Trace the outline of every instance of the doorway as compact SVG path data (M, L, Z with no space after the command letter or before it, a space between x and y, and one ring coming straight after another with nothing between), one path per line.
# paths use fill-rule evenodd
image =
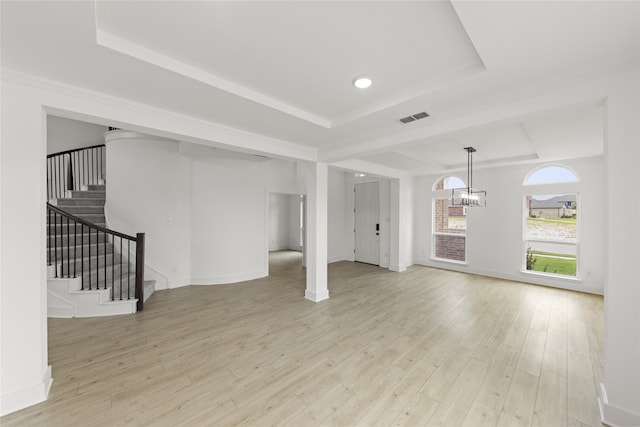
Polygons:
M356 183L354 189L355 193L354 212L354 261L377 265L380 265L380 193L379 182L368 182L366 183Z
M269 255L277 251L295 251L300 253L299 262L304 265L304 235L305 227L304 206L305 196L298 194L274 193L268 193L267 228L267 260L268 264L271 257Z

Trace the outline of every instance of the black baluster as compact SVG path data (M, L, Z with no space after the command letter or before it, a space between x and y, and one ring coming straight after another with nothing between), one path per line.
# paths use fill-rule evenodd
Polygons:
M122 297L122 291L123 281L123 277L122 275L124 270L122 267L122 248L123 250L122 242L122 238L120 235L120 260L119 264L121 272L120 273L120 287L121 299Z
M53 246L54 254L54 260L55 276L57 279L58 275L57 256L57 213L54 212L54 248Z
M84 290L84 239L84 224L81 224L81 260L82 258L81 267L81 290Z
M60 221L61 239L61 248L60 246L61 251L60 256L61 254L61 273L60 277L64 279L64 256L63 235L63 227L64 219L61 215L60 217ZM67 237L68 239L68 235L67 233Z
M127 275L127 291L128 299L130 299L130 264L131 266L130 259L130 240L128 240L128 252Z
M49 267L51 264L51 238L52 240L51 233L51 211L48 207L47 211L48 219L48 243L47 260Z
M99 232L96 228L96 241L95 245L96 261L96 289L99 289Z
M63 156L58 156L59 164L59 177L60 177L58 186L59 192L59 196L58 194L59 199L64 197L64 167Z
M76 278L77 276L76 270L77 266L77 223L74 219L74 266L73 277ZM68 241L68 244L70 244L70 241Z
M92 284L91 263L91 241L90 243L91 237L91 227L88 227L89 236L88 245L88 270L89 286L89 290L93 289L92 288Z
M112 293L114 300L115 298L115 235L112 235L112 243L111 241L112 247L112 289L113 289Z
M58 198L59 198L59 177L60 173L59 166L59 156L56 156L55 159L56 167L55 165L56 177L56 184L55 197Z
M71 278L70 269L70 260L71 262L70 253L70 232L69 219L67 216L66 220L67 230L67 258L68 262L67 269L67 277Z

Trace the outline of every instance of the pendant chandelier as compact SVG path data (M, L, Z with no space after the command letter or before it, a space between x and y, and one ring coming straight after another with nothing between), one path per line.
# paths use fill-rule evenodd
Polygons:
M486 207L486 191L482 190L473 189L473 153L477 151L472 147L465 147L464 150L467 151L467 188L456 188L452 190L451 204L455 206L478 207Z

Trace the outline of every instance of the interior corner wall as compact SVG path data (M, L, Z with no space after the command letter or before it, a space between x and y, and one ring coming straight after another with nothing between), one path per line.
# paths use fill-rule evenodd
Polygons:
M634 188L640 181L640 170L637 165L640 160L640 121L640 66L636 65L628 72L615 78L614 87L609 94L606 105L605 173L606 213L606 257L608 264L605 280L604 306L605 310L604 367L604 378L600 394L603 423L610 425L640 425L640 303L640 282L638 275L640 228L638 213L640 206L640 197Z
M108 126L101 125L49 115L47 118L47 154L51 154L82 147L104 144L104 133L108 131Z
M407 268L415 263L413 245L414 247L414 206L415 202L414 197L414 181L411 177L400 180L400 201L401 227L402 239L400 243L402 249L400 258L401 266Z
M192 284L207 284L230 283L264 277L268 272L268 225L265 220L268 210L266 194L273 192L279 193L300 194L304 193L296 178L297 167L295 162L274 159L262 162L256 162L228 159L211 159L207 161L194 159L192 163L191 216L191 264Z
M0 193L0 311L0 415L4 415L45 400L49 391L51 370L48 366L47 333L46 253L45 206L46 196L45 161L47 152L46 141L46 119L42 100L36 90L3 80L1 95Z
M115 131L108 136L106 146L106 195L105 214L110 228L132 235L141 232L145 232L145 277L156 278L157 289L185 284L189 283L190 274L191 194L191 164L190 159L179 154L178 142L125 131Z
M340 170L329 168L328 175L328 214L327 219L328 223L327 228L328 235L327 250L328 250L327 259L329 263L345 260L349 259L347 251L348 244L347 240L352 234L345 234L348 208L347 205L348 184L347 186L347 174Z
M288 232L288 249L298 251L302 251L302 246L300 245L301 233L301 215L300 213L301 199L300 195L296 194L294 195L289 195L288 200L289 217Z
M432 199L437 193L431 190L433 185L442 175L423 176L415 179L415 241L414 248L418 263L426 265L457 270L520 281L603 294L605 260L605 236L603 228L605 207L603 181L603 157L594 157L560 162L578 172L580 183L529 187L522 185L527 174L539 165L525 165L474 170L474 185L487 191L487 206L483 208L471 208L467 210L466 266L434 259L432 239ZM567 190L579 193L579 264L581 281L532 274L523 272L523 214L524 197L527 192L557 194Z
M291 220L290 211L290 201L291 195L279 193L269 193L269 211L268 215L269 221L269 251L274 251L288 249L290 244L290 225Z
M390 192L390 181L386 179L380 181L379 189L380 195L380 229L379 233L380 247L380 267L385 268L389 268L390 262Z

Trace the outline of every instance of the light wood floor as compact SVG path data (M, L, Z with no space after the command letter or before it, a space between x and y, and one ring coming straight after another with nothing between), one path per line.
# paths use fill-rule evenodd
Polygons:
M298 254L287 252L272 253L271 277L239 284L219 286L193 286L157 292L147 303L144 311L135 315L88 319L49 319L49 355L55 381L48 401L1 418L1 426L105 426L128 425L180 426L275 425L300 426L402 425L533 426L599 426L595 384L602 382L603 297L415 266L401 274L363 264L342 262L329 265L331 299L317 304L304 300L304 275Z

